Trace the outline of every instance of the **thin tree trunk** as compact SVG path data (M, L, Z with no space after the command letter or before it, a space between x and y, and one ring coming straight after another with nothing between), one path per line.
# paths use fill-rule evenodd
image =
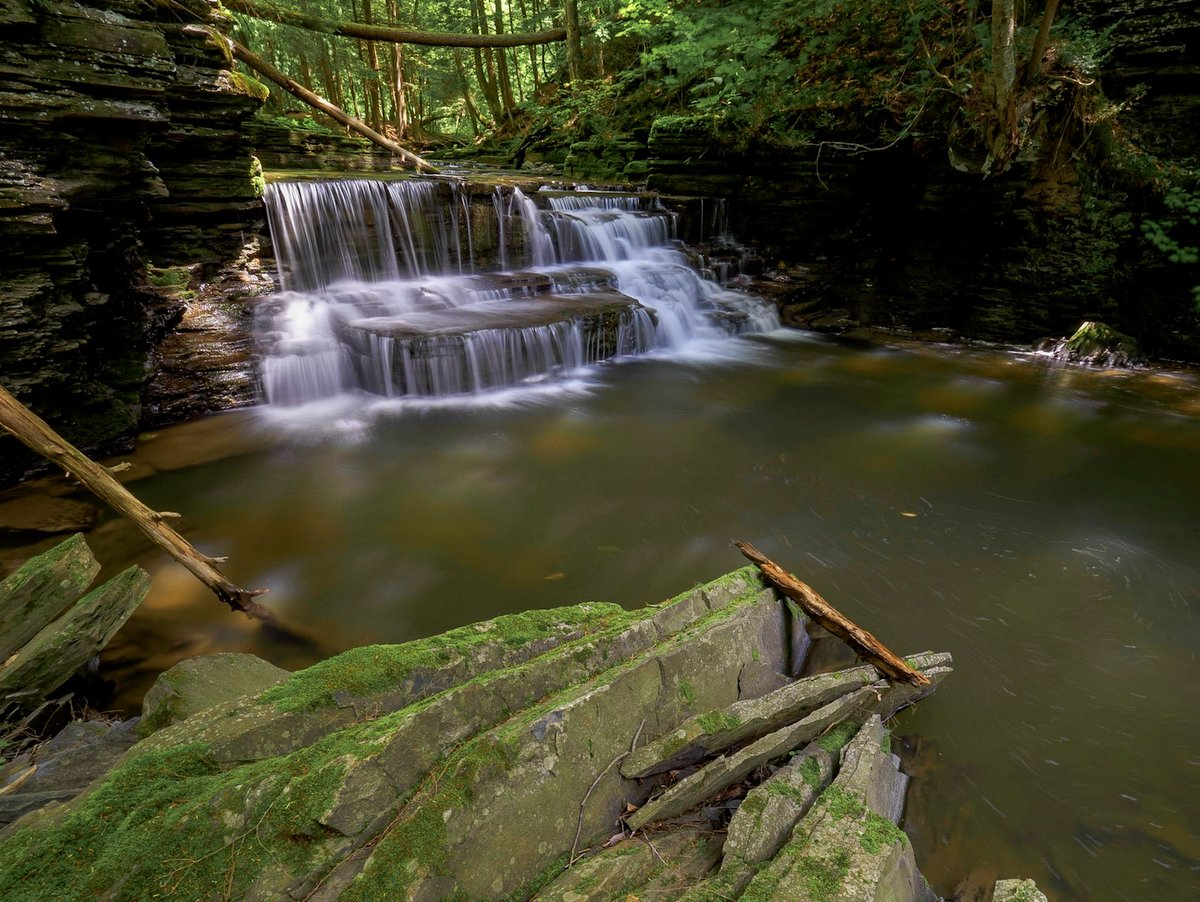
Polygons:
M453 54L457 73L459 77L464 104L470 118L473 135L478 136L480 132L480 128L483 124L482 119L472 98L469 83L461 56L461 51L456 49Z
M269 79L298 98L329 116L341 124L353 130L412 164L419 170L434 173L439 171L417 155L375 131L361 121L350 116L333 104L299 85L280 71L256 56L239 43L228 39L235 57L260 74Z
M377 49L375 41L366 41L367 62L374 75L373 80L365 86L368 92L368 103L370 111L370 124L377 130L382 130L382 101L379 80L379 62ZM370 0L362 0L364 21L368 25L374 25Z
M1017 149L1018 141L1016 101L1015 18L1015 0L993 0L991 25L992 43L991 91L992 113L988 128L988 155L984 170L986 175L1000 174L1007 169Z
M1059 4L1059 0L1048 0L1042 17L1040 26L1025 74L1025 84L1031 83L1041 71L1044 56L1050 32Z
M389 88L392 94L393 102L393 122L397 137L403 138L407 131L407 116L404 77L404 66L403 45L394 43L390 45L389 62ZM397 0L387 0L387 13L390 21L395 21L398 13Z
M46 423L29 410L0 385L0 425L20 441L71 475L118 513L129 520L152 542L165 551L208 587L230 608L264 620L273 620L271 612L253 599L266 590L247 591L233 584L216 569L217 559L203 555L163 521L178 514L154 511L137 499L115 479L109 470L93 461L60 436Z
M538 68L538 52L536 46L530 45L528 49L530 61L530 70L532 74L533 91L535 98L540 85L540 78ZM523 27L528 27L529 21L529 14L525 0L519 0L519 6L521 13ZM536 12L536 0L534 6Z
M342 92L340 81L335 75L331 62L328 48L324 41L320 41L321 53L319 64L326 93L334 105L341 108L345 106L344 96Z
M580 80L584 75L584 64L582 51L581 36L577 4L577 0L564 0L564 13L568 58L568 78L573 82Z
M507 55L505 49L500 49L495 53L502 101L503 101L505 115L510 117L514 114L516 106L511 84ZM493 15L494 31L497 36L504 33L503 13L501 0L494 0L493 9Z
M490 50L476 48L475 53L475 68L477 79L494 122L498 123L503 117L491 58ZM487 36L487 27L482 0L472 0L471 8L473 26L480 36Z
M466 34L431 32L404 29L393 26L367 25L362 23L333 21L277 8L256 0L229 0L224 4L227 8L251 17L279 23L315 32L370 40L443 47L512 47L564 41L567 36L565 29L553 29L531 34L488 35L485 30L482 34Z

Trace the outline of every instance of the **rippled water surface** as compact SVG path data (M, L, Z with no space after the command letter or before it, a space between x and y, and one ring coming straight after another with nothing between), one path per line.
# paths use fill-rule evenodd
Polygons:
M281 422L259 413L220 418L156 440L180 447L254 439L257 451L167 473L173 455L146 443L161 472L134 485L149 504L185 513L190 537L206 551L231 555L227 570L241 585L270 586L270 604L334 648L415 638L497 613L597 599L635 606L658 601L743 564L730 539L750 539L899 651L950 650L957 670L936 695L899 719L915 779L906 822L923 870L939 893L967 891L996 876L1032 876L1057 899L1184 899L1200 893L1200 733L1195 651L1200 644L1200 394L1194 374L1125 374L1057 367L1032 357L940 347L893 350L844 346L800 334L737 339L681 359L640 359L608 366L576 381L472 404L372 405L341 399ZM200 650L247 649L296 667L311 653L264 635L225 613L176 566L142 553L155 575L154 595L116 643L104 666L137 692L136 672ZM97 532L100 555L134 557L126 529L115 522Z

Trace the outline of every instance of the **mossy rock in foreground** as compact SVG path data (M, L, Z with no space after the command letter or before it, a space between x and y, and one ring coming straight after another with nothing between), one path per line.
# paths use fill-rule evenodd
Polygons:
M73 802L26 816L0 840L0 898L207 899L222 886L231 898L272 899L314 892L349 899L527 896L569 850L584 799L583 843L605 838L627 802L640 804L650 789L621 778L614 768L588 793L597 777L640 728L673 727L687 715L675 688L685 679L693 688L693 703L711 710L738 699L738 677L756 653L763 666L782 667L788 658L786 612L753 572L745 569L662 605L628 613L612 605L590 605L478 625L414 645L357 650L296 675L261 695L220 704L157 732L133 748L116 768ZM294 722L269 718L308 717L318 724L290 751L239 760L231 756L226 725L274 724L276 748L286 748Z

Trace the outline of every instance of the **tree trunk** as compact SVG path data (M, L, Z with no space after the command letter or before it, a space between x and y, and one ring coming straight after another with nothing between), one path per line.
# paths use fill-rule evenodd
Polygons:
M470 118L473 135L478 136L483 123L482 119L472 99L469 83L461 57L461 51L455 49L454 58L457 73L459 77L464 104Z
M367 92L369 112L369 122L375 130L381 130L383 126L382 107L382 98L380 89L378 52L375 41L366 41L368 65L375 77L364 85ZM364 22L368 25L373 25L373 18L370 0L362 0Z
M1059 4L1059 0L1047 0L1038 33L1025 74L1024 83L1029 84L1034 80L1041 70L1050 32Z
M504 49L500 49L495 55L497 64L498 78L501 98L506 116L510 117L514 114L516 106L511 84L507 55ZM497 36L504 34L503 13L501 0L494 0L493 9L493 17L494 31Z
M584 62L583 58L577 0L564 0L564 13L568 58L568 76L570 81L574 82L584 78Z
M475 67L477 79L494 122L499 123L503 117L491 54L488 49L475 49ZM472 0L472 13L473 25L480 36L486 37L488 31L483 0Z
M1016 85L1015 36L1015 0L993 0L991 21L992 45L991 91L992 111L988 132L988 156L984 168L985 175L999 175L1007 169L1017 149L1018 139L1015 90Z
M404 29L393 26L366 25L362 23L333 21L277 8L255 0L229 0L224 4L227 8L251 17L279 23L315 32L369 40L443 47L512 47L564 41L568 36L564 29L554 29L531 34L487 35L486 30L479 34L438 33Z
M341 124L353 130L412 164L419 170L435 174L438 170L417 155L375 131L361 121L350 116L331 103L299 85L284 74L256 56L238 42L227 39L235 57L260 74L272 81L298 98L329 116Z
M404 138L408 126L404 78L404 66L403 45L394 43L390 45L389 62L389 89L392 93L393 105L393 124L398 138ZM387 12L390 20L394 22L397 17L397 0L387 0Z

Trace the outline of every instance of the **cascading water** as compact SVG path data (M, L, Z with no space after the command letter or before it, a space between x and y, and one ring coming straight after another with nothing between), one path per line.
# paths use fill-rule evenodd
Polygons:
M460 184L420 180L280 182L269 185L265 200L284 291L260 307L258 330L263 353L263 384L269 403L293 406L355 390L388 397L428 397L478 393L545 379L614 357L685 347L688 342L776 328L779 322L770 306L756 298L726 290L696 273L676 246L673 213L632 195L546 193L535 200L517 189L496 189L475 203Z

